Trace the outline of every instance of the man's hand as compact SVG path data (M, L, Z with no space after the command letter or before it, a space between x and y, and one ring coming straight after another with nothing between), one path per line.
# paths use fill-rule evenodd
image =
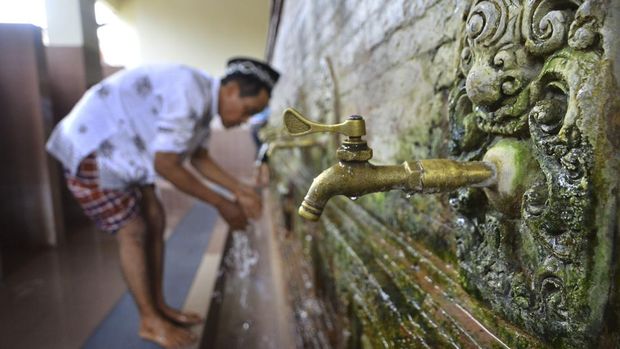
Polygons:
M235 195L246 217L253 219L258 219L262 212L262 202L260 196L250 187L243 185L239 185L235 191Z
M238 183L222 174L214 164L211 168L215 173L220 173L220 175L215 177L220 179L217 183L228 188L235 188L234 192L238 202L234 203L227 200L207 187L183 166L181 156L175 153L169 153L157 152L155 155L155 168L157 172L173 184L180 190L215 206L232 229L244 229L247 224L247 217L256 218L260 215L261 209L260 198L251 188ZM202 155L208 159L208 156L206 152ZM207 159L206 163L211 163Z
M235 196L246 217L254 219L259 218L262 210L261 200L258 194L250 187L240 183L235 179L220 168L211 158L206 149L200 148L192 155L192 165L205 177L215 183L220 185L234 193Z
M245 229L248 223L246 216L241 208L239 204L231 202L227 200L221 200L216 206L220 214L229 225L231 230L241 230Z

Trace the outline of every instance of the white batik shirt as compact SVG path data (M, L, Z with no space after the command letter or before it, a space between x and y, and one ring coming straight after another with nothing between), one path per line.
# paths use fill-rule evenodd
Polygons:
M217 112L219 81L198 70L181 65L151 65L119 72L90 88L69 114L55 128L47 144L48 151L61 162L71 174L75 174L82 159L91 154L96 154L102 188L121 189L136 185L152 184L157 176L154 169L154 156L156 152L170 152L185 155L193 153L199 146L205 147L208 139L210 121Z

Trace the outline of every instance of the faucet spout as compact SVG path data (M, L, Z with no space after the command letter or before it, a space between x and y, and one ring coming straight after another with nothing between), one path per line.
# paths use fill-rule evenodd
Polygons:
M434 159L430 160L408 161L399 165L377 166L365 161L341 161L337 164L327 169L314 179L312 184L299 209L299 214L306 219L314 221L318 220L325 206L330 198L336 195L344 195L352 198L375 192L382 192L399 189L409 193L434 193L454 190L466 186L492 186L495 182L495 167L492 163L484 162L462 162L446 159Z
M268 160L277 150L291 148L300 148L321 147L325 147L325 143L317 140L304 140L300 141L288 140L277 140L279 139L263 143L259 149L255 163L255 167L260 167L264 163L268 162Z

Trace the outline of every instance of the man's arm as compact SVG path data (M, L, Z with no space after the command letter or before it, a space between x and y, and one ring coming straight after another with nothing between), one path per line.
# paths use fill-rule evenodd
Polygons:
M230 175L220 168L219 165L212 160L206 149L199 147L192 155L190 162L195 169L201 174L211 181L222 186L230 191L234 193L240 189L241 183L240 183Z
M250 187L239 182L230 175L220 168L218 164L213 161L206 149L202 148L198 148L192 156L191 161L192 166L200 173L208 179L224 187L234 193L245 213L250 218L258 218L262 210L262 206L260 198L256 192Z
M240 228L244 228L247 223L246 218L238 205L227 200L206 186L187 169L183 165L181 156L176 153L171 153L157 152L155 155L155 170L163 177L174 185L178 189L185 193L203 201L211 204L216 207L222 216L233 229Z

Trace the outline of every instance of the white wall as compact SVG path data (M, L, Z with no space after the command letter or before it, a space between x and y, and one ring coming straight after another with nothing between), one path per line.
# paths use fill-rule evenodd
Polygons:
M204 69L216 76L223 74L226 60L231 56L244 55L263 58L268 28L270 0L230 0L224 1L208 0L126 0L124 1L109 1L116 9L121 17L135 29L140 43L138 63L169 62L178 62Z

